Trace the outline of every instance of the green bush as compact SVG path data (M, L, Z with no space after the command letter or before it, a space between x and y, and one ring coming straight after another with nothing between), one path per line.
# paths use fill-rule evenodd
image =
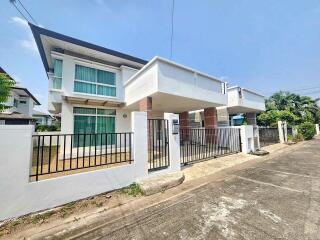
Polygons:
M307 123L303 123L298 126L298 134L301 134L305 140L309 140L313 138L316 133L315 125L313 123L305 122Z
M295 142L299 142L304 140L304 138L302 134L301 133L297 133L294 137L293 135L293 141Z
M38 132L43 132L54 131L58 131L60 130L59 126L55 125L39 125L41 124L35 126L35 130Z

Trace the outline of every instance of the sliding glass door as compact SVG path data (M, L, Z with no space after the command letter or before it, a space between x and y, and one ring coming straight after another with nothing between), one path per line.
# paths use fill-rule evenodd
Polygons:
M115 143L115 126L115 116L116 112L112 109L103 109L75 107L74 110L74 134L76 134L74 138L74 146L77 147L93 145L101 146L102 145L110 145ZM90 134L96 134L91 136Z

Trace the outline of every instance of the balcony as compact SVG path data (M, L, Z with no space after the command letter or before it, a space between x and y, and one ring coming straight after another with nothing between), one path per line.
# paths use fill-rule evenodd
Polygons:
M227 106L229 114L246 113L251 112L256 113L260 112L265 111L265 103L264 96L250 90L236 86L237 87L234 87L228 88L228 104Z
M227 103L227 96L224 92L225 83L208 75L159 57L155 57L138 72L125 83L125 96L126 108L134 110L138 110L138 101L146 97L152 97L152 109L156 111L171 112L180 113L178 112L190 111L210 107L216 107L228 104Z

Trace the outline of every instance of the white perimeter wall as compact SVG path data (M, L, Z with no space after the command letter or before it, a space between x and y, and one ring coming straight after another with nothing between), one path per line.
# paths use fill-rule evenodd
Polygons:
M134 132L132 142L132 150L134 162L131 164L88 172L81 173L33 182L29 182L32 154L31 137L34 131L34 127L30 125L0 125L0 145L1 149L0 162L0 221L11 218L16 217L33 212L50 208L95 195L124 187L139 180L154 176L154 174L148 174L147 131L147 112L132 112L131 121L132 131ZM160 174L180 170L179 143L179 135L172 135L170 130L170 140L169 145L170 153L170 167L166 170L157 172ZM172 119L178 119L178 115L170 114L165 115L171 124Z

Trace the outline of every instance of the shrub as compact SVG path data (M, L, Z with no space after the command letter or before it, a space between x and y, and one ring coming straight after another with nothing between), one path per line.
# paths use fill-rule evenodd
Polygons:
M315 125L311 123L307 122L305 123L303 123L298 126L298 134L301 134L305 140L309 140L313 138L316 133Z
M295 142L299 142L304 140L304 138L302 134L298 133L297 134L293 136L293 141Z

